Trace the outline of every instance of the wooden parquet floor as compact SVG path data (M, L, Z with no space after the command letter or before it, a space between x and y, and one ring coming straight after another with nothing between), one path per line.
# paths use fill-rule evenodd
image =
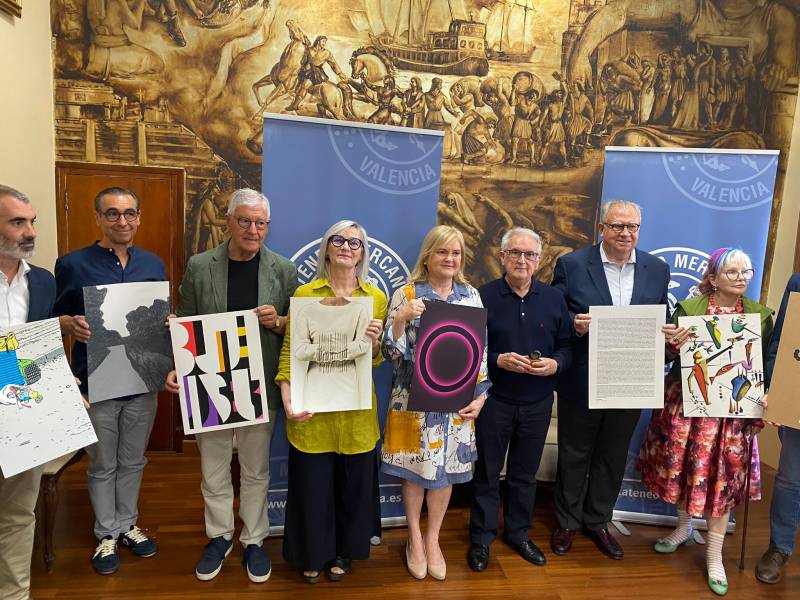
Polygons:
M543 567L530 566L499 541L492 545L489 569L482 573L470 572L465 559L468 543L468 490L457 490L444 524L440 543L448 562L447 581L416 581L409 576L402 561L406 529L385 529L382 545L373 548L371 560L357 563L351 573L340 583L323 580L317 585L308 585L281 559L281 538L269 538L265 545L273 561L272 577L264 584L251 584L241 564L241 546L237 544L215 580L201 583L194 577L194 566L207 540L204 534L199 457L189 443L185 454L150 454L141 496L139 525L159 540L159 555L149 559L138 559L122 547L121 568L114 576L96 576L89 563L95 544L92 532L92 514L86 490L85 459L63 474L60 484L60 503L55 533L56 561L54 573L46 574L37 547L34 562L32 597L37 600L52 599L177 600L198 599L221 600L244 598L308 598L376 600L380 598L412 599L445 597L449 599L624 600L714 599L705 582L704 547L695 545L666 556L654 554L652 544L667 530L656 526L629 525L632 535L621 540L627 554L623 561L613 561L601 555L587 537L577 536L572 553L558 558L549 550L549 534L554 522L551 490L540 486L532 538L545 552L549 563ZM790 563L783 581L770 587L755 580L753 566L769 543L768 501L752 503L745 571L738 571L740 532L726 539L725 561L732 599L797 600L800 596L800 560ZM773 470L763 467L765 498L771 497Z

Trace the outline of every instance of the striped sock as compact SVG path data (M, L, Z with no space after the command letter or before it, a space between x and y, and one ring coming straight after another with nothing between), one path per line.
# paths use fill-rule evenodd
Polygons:
M677 511L678 519L678 525L671 533L661 540L663 543L671 545L677 545L681 544L691 537L693 530L691 518L685 510L679 508Z
M726 582L727 580L722 557L722 550L725 534L708 531L707 535L706 554L706 564L709 577L719 581Z

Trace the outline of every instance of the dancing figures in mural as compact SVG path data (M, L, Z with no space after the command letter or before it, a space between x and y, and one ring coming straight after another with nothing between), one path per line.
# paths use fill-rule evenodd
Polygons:
M525 214L536 230L552 224L552 215L520 210L523 202L529 210L546 198L573 198L566 205L579 229L567 228L552 241L555 248L576 247L591 237L599 196L604 145L779 148L784 166L791 137L797 79L797 2L780 0L539 0L534 8L526 1L456 0L419 3L379 1L318 0L313 7L300 0L52 0L55 44L57 158L184 167L188 170L186 252L212 247L224 239L214 202L228 172L252 187L258 187L262 144L261 117L265 111L438 129L446 133L441 192L489 198L508 215ZM490 280L494 271L477 258L466 265L475 282ZM778 209L784 171L780 170L775 203ZM496 229L499 221L478 223L483 230ZM486 218L499 219L497 211L486 211ZM543 265L553 257L545 246Z

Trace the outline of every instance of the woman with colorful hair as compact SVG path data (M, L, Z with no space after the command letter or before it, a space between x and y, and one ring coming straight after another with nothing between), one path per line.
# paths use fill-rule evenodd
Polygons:
M678 524L674 531L656 542L654 549L660 553L673 553L681 546L691 544L693 539L692 518L706 517L708 527L706 561L709 588L718 595L725 595L729 589L722 558L722 548L731 510L743 502L746 493L748 461L751 469L749 494L751 499L760 499L760 473L758 448L755 435L763 426L762 420L731 417L683 417L683 405L680 361L676 359L667 379L664 409L654 411L638 460L643 482L652 493L662 500L677 506ZM743 296L754 274L750 258L741 249L719 248L711 254L705 274L699 288L701 295L678 302L673 318L675 325L681 316L718 315L741 313L757 313L760 317L764 362L773 328L773 310ZM677 358L679 349L689 338L689 331L679 327L669 341L668 358Z

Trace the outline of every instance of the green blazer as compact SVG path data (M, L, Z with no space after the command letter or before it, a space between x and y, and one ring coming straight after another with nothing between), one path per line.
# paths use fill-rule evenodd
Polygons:
M774 311L768 307L747 298L743 296L743 313L755 313L760 315L762 342L762 354L763 364L766 369L767 357L774 326L773 319ZM679 301L673 314L673 321L677 326L679 316L699 316L706 315L709 303L709 294L703 295ZM676 380L680 380L680 360L676 360L673 364L670 375Z
M227 312L228 260L228 240L219 246L190 258L179 291L180 301L175 314L179 317ZM288 313L290 299L298 285L297 272L293 263L262 245L260 252L258 283L258 305L272 304L281 316ZM282 337L264 327L260 327L262 357L269 410L275 410L282 405L279 387L273 382L277 372L282 341Z

